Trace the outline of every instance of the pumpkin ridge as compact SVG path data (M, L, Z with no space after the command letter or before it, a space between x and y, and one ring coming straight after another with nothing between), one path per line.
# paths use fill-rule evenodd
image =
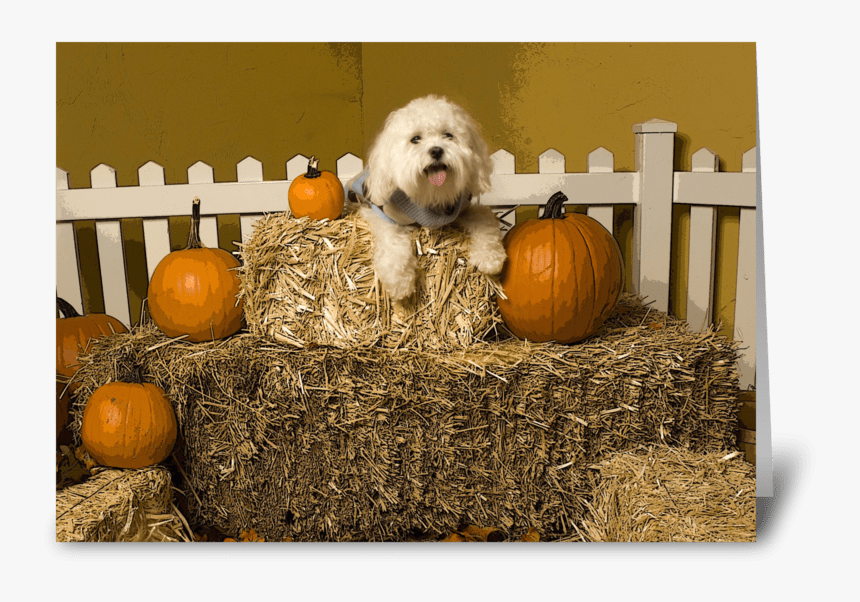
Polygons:
M518 292L522 295L522 289L528 289L531 272L531 268L536 260L540 255L541 244L533 246L530 241L533 234L524 228L520 234L520 239L518 242L518 247L523 247L523 261L529 267L523 275L518 274ZM528 314L533 312L526 311L524 317L522 314L518 319L518 329L522 332L532 332L537 334L532 339L537 340L544 337L543 332L537 332L543 329L540 323L535 321L533 316ZM552 292L552 276L551 269L544 270L549 273L550 277L549 283L550 293ZM538 282L537 284L539 292L546 283ZM547 227L551 228L551 224Z
M559 306L559 312L572 314L569 320L564 320L560 326L554 325L554 331L557 335L556 340L566 341L577 336L581 329L579 322L582 311L582 299L580 283L582 278L582 266L576 262L577 249L581 242L575 235L578 231L570 227L572 217L559 223L560 235L559 239L564 241L566 245L564 252L570 260L565 280L565 285L571 280L577 284L574 292L570 299L570 307ZM560 243L558 239L554 244L558 253Z
M550 336L555 332L556 322L556 298L557 280L559 264L558 259L558 250L556 242L557 234L556 220L551 217L552 245L552 273L550 293L551 302L550 321ZM549 211L548 208L544 210Z
M600 291L594 266L595 258L589 238L590 233L587 229L583 229L578 220L570 222L576 229L582 239L583 244L588 252L588 259L587 263L591 269L592 277L592 291L588 296L591 301L591 308L589 314L589 320L587 324L586 330L591 331L596 320L595 309L598 300L597 297Z
M611 289L607 286L605 291L606 297L601 314L605 322L620 297L623 286L623 275L624 271L620 248L613 235L607 229L605 235L601 237L603 242L601 248L607 258L611 259L613 255L617 258L618 273L615 279L620 283L614 295L611 294Z
M623 277L624 269L620 249L617 242L612 234L607 230L608 236L604 237L605 243L604 249L606 253L610 258L614 254L617 258L618 274L617 279L620 283L613 297L611 294L611 290L607 288L607 303L602 313L604 321L609 317L609 315L616 305L623 289Z
M149 420L148 429L153 430L154 424L161 418L159 408L157 408L152 393L144 383L143 387L146 398L149 404L149 413L148 411ZM153 438L148 443L142 451L148 456L152 457L159 448L157 439Z
M125 412L125 423L122 429L122 448L126 449L128 445L128 428L134 406L132 398L133 391L127 389L123 391L124 402L126 407ZM136 448L132 450L132 456L136 456Z

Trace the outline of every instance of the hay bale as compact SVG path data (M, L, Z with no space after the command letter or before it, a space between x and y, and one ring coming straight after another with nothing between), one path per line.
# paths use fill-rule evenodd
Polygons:
M703 454L664 446L654 446L631 451L615 453L600 465L600 483L595 490L589 514L583 524L583 530L589 541L614 542L756 542L756 491L755 466L745 461L741 452L720 452Z
M250 332L299 347L317 344L344 348L375 345L385 348L425 350L447 350L466 347L491 335L506 334L494 298L501 290L497 277L485 277L467 263L465 249L465 233L452 227L435 230L420 228L413 229L419 268L417 291L397 312L376 278L372 265L372 240L368 224L353 211L348 211L341 219L318 221L307 218L295 219L284 213L266 215L255 223L254 234L239 247L243 265L238 271L247 324Z
M82 483L68 487L56 492L56 527L57 541L68 542L85 542L189 541L190 534L179 512L172 503L171 478L169 471L159 465L137 470L105 469Z
M78 432L83 404L93 390L134 365L142 366L145 378L163 388L174 402L179 422L191 519L230 532L253 527L269 541L403 540L412 531L443 535L462 523L496 526L510 532L534 528L548 537L570 535L585 515L591 486L588 467L613 452L660 441L702 453L734 448L737 404L736 344L712 332L692 333L683 322L644 306L637 298L627 295L596 336L572 346L511 341L477 343L457 351L309 346L302 348L277 343L257 334L241 334L222 341L194 344L168 339L153 326L138 327L129 333L95 340L74 379L81 383L72 408L73 431Z

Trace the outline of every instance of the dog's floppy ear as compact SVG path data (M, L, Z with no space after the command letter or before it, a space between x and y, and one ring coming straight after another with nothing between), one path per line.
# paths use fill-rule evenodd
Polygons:
M489 155L488 147L481 133L481 126L470 116L466 113L465 118L469 124L468 133L468 140L469 146L474 156L474 168L472 177L469 186L470 192L475 196L490 192L491 188L490 177L493 171L493 163Z
M389 169L387 169L390 159L386 155L395 144L393 128L389 127L395 118L397 111L390 113L383 126L377 134L368 152L367 165L369 169L369 174L365 182L368 190L368 196L371 200L375 198L380 202L384 202L393 194L397 187Z

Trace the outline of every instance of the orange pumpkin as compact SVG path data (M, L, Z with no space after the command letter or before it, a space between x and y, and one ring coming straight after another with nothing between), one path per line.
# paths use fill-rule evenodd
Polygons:
M82 316L66 301L58 297L56 300L58 312L65 317L56 318L57 357L56 372L65 377L72 377L78 368L77 362L78 354L88 349L90 339L127 332L127 328L115 318L104 314L89 314ZM70 388L77 388L76 384Z
M307 216L315 220L321 220L327 218L331 220L336 219L343 213L345 198L343 185L332 172L317 170L318 161L313 155L309 161L307 173L299 176L293 181L288 192L288 199L291 212L294 217L299 218Z
M80 387L79 383L74 383L65 388L69 378L73 376L78 369L78 354L88 350L90 339L127 332L126 327L115 318L104 314L90 314L82 316L66 301L57 296L56 301L58 313L64 317L56 319L57 360L56 364L57 384L56 410L57 438L69 420L70 393Z
M187 341L198 342L225 338L237 332L243 326L244 316L242 301L236 302L239 291L239 280L235 270L241 265L234 256L221 248L206 248L199 239L200 213L200 199L195 197L192 207L192 219L188 243L185 249L174 251L163 258L154 271L148 286L148 303L151 316L161 331L172 338L187 334Z
M137 469L161 462L171 453L177 437L177 424L173 408L162 389L150 383L111 382L98 388L89 398L82 417L81 438L84 447L93 459L101 465L118 468Z
M503 242L509 256L499 278L507 299L497 298L499 310L509 330L519 338L537 342L554 341L565 344L580 341L595 333L614 309L622 291L623 261L617 242L600 223L586 215L572 213L562 214L562 208L567 197L559 191L549 199L542 217L518 224L507 233Z

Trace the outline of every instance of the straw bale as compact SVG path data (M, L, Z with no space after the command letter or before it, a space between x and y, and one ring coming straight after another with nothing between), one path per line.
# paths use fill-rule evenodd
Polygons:
M57 541L68 542L92 542L189 541L189 533L182 516L172 503L171 476L168 470L159 466L135 470L105 469L82 483L56 491L56 527Z
M712 331L694 334L680 321L643 305L639 299L627 294L598 334L577 345L537 344L513 340L477 343L457 351L321 346L298 347L274 342L258 334L243 333L221 341L194 344L167 338L150 324L129 333L95 340L74 379L81 383L72 406L73 430L77 434L84 402L96 387L139 365L145 379L162 387L173 401L179 421L191 521L230 532L253 527L268 541L403 540L411 533L447 534L462 524L495 526L509 533L535 528L548 538L571 535L585 515L592 486L590 466L615 451L660 442L702 453L734 448L738 406L737 345Z
M416 293L399 307L395 307L376 278L372 265L373 244L368 225L354 210L348 210L342 218L332 221L291 218L287 213L268 214L256 222L253 235L239 247L243 265L238 271L247 324L251 332L299 347L315 344L342 347L377 345L384 348L448 350L465 347L490 336L498 336L503 322L493 298L502 290L496 277L487 277L468 264L465 248L465 232L451 227L434 230L411 228L419 267Z
M634 450L614 453L600 465L600 484L596 487L588 516L582 526L588 541L610 542L754 542L756 538L756 491L755 466L747 462L741 452L714 452L705 454L664 446L644 446Z

